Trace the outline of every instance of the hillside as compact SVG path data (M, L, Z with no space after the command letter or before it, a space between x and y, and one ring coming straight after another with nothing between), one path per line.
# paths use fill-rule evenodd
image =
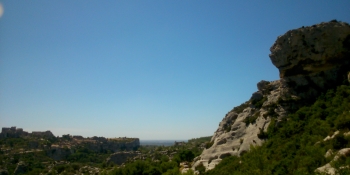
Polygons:
M209 141L211 137L203 137L191 139L187 142L175 142L174 146L167 146L140 145L138 138L127 138L123 137L115 138L93 137L89 138L85 138L81 136L72 136L68 134L61 137L55 137L50 131L29 133L20 128L13 127L9 128L3 128L0 134L0 175L17 174L30 174L34 175L41 174L49 175L60 174L89 174L93 175L102 174L138 174L137 171L146 174L179 174L184 169L189 170L189 164L180 162L191 162L194 157L199 155L204 148L205 142Z
M250 99L228 112L220 123L212 137L204 137L191 139L187 142L175 142L173 146L140 146L139 138L117 138L109 139L101 137L84 138L80 136L65 135L56 138L50 131L28 133L19 128L3 128L0 138L0 175L7 174L69 174L154 175L204 174L208 175L251 174L261 175L278 174L350 174L350 24L333 20L332 21L293 29L278 37L271 49L270 60L280 72L280 79L275 81L267 81L263 80L257 83L258 91L253 93Z
M257 174L261 175L278 174L313 174L316 169L329 163L336 168L338 174L350 174L350 170L348 166L350 163L350 149L343 149L350 147L350 87L348 82L346 85L340 85L335 89L331 89L319 96L317 100L311 105L304 106L295 112L289 115L281 122L277 126L276 119L273 119L266 132L263 133L265 142L262 146L257 146L251 145L250 151L240 157L232 156L223 160L212 170L205 173L211 175L222 174L220 175L237 174ZM340 149L346 152L336 161L332 161ZM333 139L326 139L331 137L332 135ZM347 167L348 168L340 168L338 167Z
M123 163L127 160L120 157L120 156L109 161L115 152L135 151L140 147L139 138L127 138L123 137L115 138L93 137L89 138L85 138L81 136L72 136L68 134L61 137L55 137L50 131L29 133L20 128L13 127L9 128L3 127L0 136L0 165L0 174L55 174L59 174L64 171L65 168L68 164L70 167L69 171L77 173L81 173L92 172L89 174L98 174L100 170L111 164ZM132 157L130 154L126 158Z
M293 116L298 115L296 112L314 104L316 100L320 98L330 90L338 88L343 89L341 93L345 99L341 98L343 100L347 99L346 88L340 85L347 85L348 72L350 71L350 28L349 24L333 20L332 21L299 28L287 31L284 35L279 36L271 48L270 58L272 62L278 69L280 73L280 79L272 82L262 80L257 85L258 91L252 94L251 98L241 105L236 107L226 114L204 151L196 160L193 166L194 171L199 167L203 167L207 170L211 170L225 158L230 156L239 157L244 155L249 152L253 147L259 150L259 146L269 144L275 135L271 135L271 130L283 131ZM330 127L327 134L338 129L347 129L345 128L336 128L334 123L328 123ZM339 119L335 113L326 114L322 113L322 120L326 120L327 115L332 115L333 119ZM346 113L346 107L338 109L338 114ZM299 137L290 132L286 137L290 138ZM299 122L297 127L305 127L310 123L302 124ZM297 150L299 151L300 145L295 145ZM332 100L331 97L327 96L327 100ZM339 104L346 103L342 100ZM283 145L289 142L283 141ZM281 171L276 174L283 174ZM300 121L307 122L305 119ZM323 106L324 109L329 106ZM315 115L310 113L310 116Z

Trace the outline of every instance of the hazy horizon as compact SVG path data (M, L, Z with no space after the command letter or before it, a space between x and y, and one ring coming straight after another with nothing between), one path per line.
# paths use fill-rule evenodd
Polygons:
M50 130L54 135L72 134L87 137L97 136L110 137L134 137L147 140L188 139L213 135L226 113L236 106L248 100L257 89L256 84L261 80L273 81L279 79L279 72L269 59L270 48L278 36L290 30L336 19L350 24L349 1L240 1L133 1L37 1L0 1L0 122L3 127L16 126L30 132Z

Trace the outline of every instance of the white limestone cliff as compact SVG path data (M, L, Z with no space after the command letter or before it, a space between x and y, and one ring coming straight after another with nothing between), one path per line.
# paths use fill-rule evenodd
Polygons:
M306 101L313 99L326 90L347 78L350 64L350 28L349 24L332 20L332 21L289 31L283 35L278 37L276 41L270 49L271 52L270 57L273 64L279 69L280 75L280 80L271 82L265 81L258 82L258 89L246 103L232 110L223 118L213 136L210 143L200 156L194 159L193 169L202 163L207 170L213 169L224 157L231 156L240 156L249 150L251 145L261 145L266 138L264 134L272 121L276 125L287 116L289 112L301 105Z

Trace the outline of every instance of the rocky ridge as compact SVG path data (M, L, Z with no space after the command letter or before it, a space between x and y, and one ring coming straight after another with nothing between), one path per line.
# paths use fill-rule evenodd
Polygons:
M47 138L51 138L55 137L52 133L52 132L48 130L49 131L34 131L31 133L25 131L24 132L22 128L17 128L14 126L9 128L5 127L2 128L2 132L0 134L0 139L5 138L12 138L29 137L34 137Z
M3 127L0 135L0 139L13 138L21 138L28 139L28 145L19 152L23 153L27 153L45 151L47 156L57 161L61 161L66 159L70 155L75 153L79 148L84 147L92 151L97 152L110 152L133 151L137 150L140 146L140 142L139 138L128 138L124 137L114 138L97 137L97 136L85 138L81 136L72 136L68 134L61 137L55 137L51 131L47 131L41 132L37 131L35 132L29 133L20 128L13 127L9 128ZM0 151L10 154L14 150L6 150L1 147Z
M331 88L338 84L346 78L350 80L350 75L346 72L350 70L350 28L349 24L332 20L332 21L292 30L277 38L270 50L271 51L270 58L273 64L279 69L280 75L280 79L276 81L260 81L257 85L258 91L253 93L251 99L227 113L219 125L210 142L199 157L195 158L193 169L202 164L207 170L212 169L225 157L230 156L239 156L250 150L250 145L261 145L265 138L264 133L273 119L276 125L282 120L291 112L300 106L310 101L329 88Z

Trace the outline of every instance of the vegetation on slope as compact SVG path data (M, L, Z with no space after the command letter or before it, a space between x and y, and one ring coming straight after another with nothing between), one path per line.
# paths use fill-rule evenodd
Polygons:
M156 146L149 147L141 146L139 150L144 153L154 152L153 155L156 155L150 157L145 160L138 160L130 162L120 167L116 167L111 171L105 172L105 174L112 175L162 175L160 174L167 175L181 175L182 168L180 165L181 162L192 162L195 156L199 156L206 142L210 141L211 137L199 137L201 138L191 139L186 143L180 146L172 146L168 147ZM158 154L165 151L178 152L170 159L164 155ZM193 173L191 170L186 173L182 174L183 175L192 175Z
M329 150L336 152L343 148L350 147L350 135L345 134L350 131L350 87L348 84L339 86L335 89L331 89L322 95L311 105L302 107L282 121L277 122L274 118L269 127L266 133L261 133L266 141L261 147L252 147L249 152L240 157L233 156L226 158L212 170L205 172L202 166L201 174L211 175L246 174L314 174L315 169L330 162L332 166L336 167L339 174L350 174L349 168L342 168L350 165L350 157L342 157L336 161L332 162L333 156L327 158L323 155ZM73 174L87 165L93 167L99 167L101 174L123 175L136 174L152 174L179 175L182 167L178 164L185 161L190 162L201 153L201 147L206 147L205 142L210 142L210 137L192 139L187 143L180 146L165 147L161 146L157 147L148 147L143 146L138 150L143 154L148 155L145 160L130 161L123 166L117 166L113 164L107 164L105 160L111 152L103 152L97 153L82 147L77 149L75 153L66 158L69 163L60 165L55 165L49 173L47 167L52 165L54 161L46 156L45 151L31 152L26 152L20 151L23 147L27 147L29 141L21 138L10 138L1 140L2 150L0 153L0 167L7 167L8 172L13 172L18 162L23 160L27 165L28 169L26 174ZM159 154L164 151L177 152L172 158ZM340 132L332 139L323 142L324 137L333 136L336 131ZM193 174L190 170L187 174ZM11 152L4 152L8 150Z
M0 175L5 171L9 174L13 174L19 162L23 162L25 164L24 169L20 174L49 174L101 174L124 175L132 175L136 174L151 175L162 174L175 175L179 175L183 167L180 166L180 162L191 162L195 156L198 156L204 148L206 142L210 141L210 137L203 137L199 138L191 139L186 143L184 142L176 146L140 146L137 152L141 154L142 159L129 159L125 164L120 166L116 165L112 162L106 162L107 158L113 153L109 150L101 150L98 152L90 149L83 144L75 147L73 153L69 154L63 161L54 161L48 154L49 148L43 149L34 149L30 148L31 142L43 142L47 145L47 140L38 138L10 138L0 139ZM67 140L71 137L63 137L51 143L57 144L58 141ZM194 172L189 171L188 174L192 174Z
M264 133L267 138L266 142L260 147L251 147L250 151L241 157L230 157L225 159L212 170L205 173L206 175L257 174L261 175L268 174L314 174L315 169L328 163L334 158L332 157L327 158L323 155L330 149L334 152L346 147L350 147L350 135L343 135L350 130L350 85L341 85L335 89L331 89L319 97L315 103L311 105L302 107L294 113L288 116L285 120L277 123L274 119L269 126L267 133ZM343 157L336 162L332 162L332 165L336 167L339 174L350 174L349 165L350 165L350 157ZM322 141L325 137L333 135L335 131L341 131L334 138L327 141ZM347 168L338 168L342 166L348 166Z

